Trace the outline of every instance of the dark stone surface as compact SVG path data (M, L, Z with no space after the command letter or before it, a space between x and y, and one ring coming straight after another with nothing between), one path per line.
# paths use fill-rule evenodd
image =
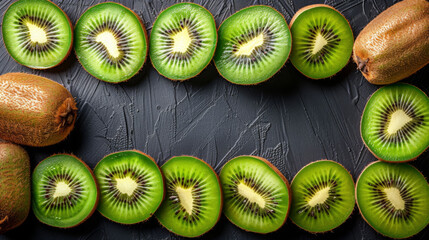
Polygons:
M80 65L73 54L60 66L52 70L38 71L21 66L10 57L2 45L0 51L0 73L15 72L26 72L48 77L64 85L77 100L79 111L76 128L65 141L54 146L42 148L28 148L33 169L38 162L54 153L73 153L80 157L92 168L104 156L112 152L129 149L139 149L153 156L160 166L172 156L185 154L200 157L212 165L218 173L227 160L242 154L252 154L265 157L281 170L290 182L299 169L310 162L321 159L332 159L344 165L351 173L355 180L364 167L375 159L362 143L359 132L360 116L368 98L378 87L368 83L356 69L354 64L350 63L332 79L313 81L303 76L288 62L280 72L267 82L253 87L233 85L221 78L212 63L198 78L182 83L173 82L160 76L148 61L141 72L128 82L116 85L101 82L89 75ZM1 240L10 239L174 239L178 238L160 226L154 217L144 223L131 226L124 226L109 221L96 212L88 221L73 229L58 229L46 226L38 222L32 213L22 226L0 237ZM356 208L351 217L341 226L330 233L314 235L301 230L289 220L279 231L266 235L247 233L233 225L223 216L214 229L202 237L206 239L379 239L383 238L364 222ZM195 2L202 5L212 12L218 25L234 12L249 5L260 4L271 5L283 14L288 22L296 11L303 6L324 1L283 0L279 1L208 0ZM365 25L384 9L393 4L392 0L372 0L364 1L326 0L325 3L333 6L343 13L350 23L356 36ZM143 20L149 32L153 23L159 12L178 1L123 0L118 1L136 12ZM73 23L89 7L101 1L85 0L54 0L67 13ZM429 93L428 71L427 67L405 81L420 87L424 92ZM428 151L411 163L429 177L429 154ZM0 9L2 15L13 0L1 0ZM429 232L427 228L414 239L429 239Z

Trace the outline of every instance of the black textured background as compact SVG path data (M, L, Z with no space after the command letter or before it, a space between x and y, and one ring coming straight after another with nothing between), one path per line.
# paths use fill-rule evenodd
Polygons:
M258 86L239 86L231 84L221 78L212 63L199 77L187 82L173 82L160 76L147 60L141 72L128 82L115 85L102 82L89 75L80 65L73 54L60 66L52 70L38 71L21 66L10 57L2 45L0 51L0 73L15 72L27 72L47 77L64 85L77 100L79 111L76 127L70 136L62 143L47 148L27 148L31 157L32 167L51 154L64 152L76 154L92 167L104 156L112 152L129 149L139 149L153 156L160 166L174 155L194 155L207 161L218 172L226 161L238 155L251 154L265 157L281 170L290 182L300 168L312 161L323 159L332 159L344 165L351 173L355 180L363 168L375 159L364 146L360 138L359 125L362 111L368 98L377 88L366 81L351 62L339 73L331 79L315 81L305 78L288 62L283 69L270 80ZM77 228L65 230L49 227L38 222L32 213L22 226L0 237L0 240L11 239L174 239L178 238L159 225L154 217L144 223L131 226L120 225L109 221L96 212L90 219ZM351 217L340 227L329 233L314 235L301 230L289 220L279 231L266 235L248 233L234 226L223 216L213 230L202 237L206 239L379 239L383 238L364 222L356 207ZM249 5L260 4L271 5L283 14L288 22L299 8L314 3L323 3L322 1L284 0L253 1L239 0L207 1L194 1L204 6L214 15L217 26L225 19L236 11ZM358 0L354 1L328 0L325 3L334 6L350 21L355 37L365 25L382 11L395 2L391 0ZM131 0L117 1L134 10L142 19L149 33L152 25L159 12L179 1ZM73 24L87 8L102 1L80 0L54 0L69 16ZM419 87L425 92L429 92L428 71L427 67L405 80ZM429 151L412 163L427 177L429 173ZM0 0L0 11L2 15L13 0ZM429 231L427 227L414 239L429 239Z

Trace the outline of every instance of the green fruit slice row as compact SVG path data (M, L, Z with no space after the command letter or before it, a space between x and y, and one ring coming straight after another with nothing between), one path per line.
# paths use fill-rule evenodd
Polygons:
M3 18L2 31L5 46L10 55L19 63L28 67L36 69L47 69L58 65L69 55L72 45L72 29L71 24L66 14L56 5L50 1L42 0L19 0L10 5Z
M217 40L217 33L214 19L210 12L201 6L193 3L180 3L172 6L160 13L153 25L150 40L150 56L153 65L160 74L172 80L183 80L191 78L198 74L210 63L215 51Z
M319 4L308 6L298 11L291 21L291 30L293 41L293 46L290 59L295 68L306 76L313 79L320 79L329 77L340 71L349 61L352 51L354 39L351 28L347 20L343 15L333 8L327 5Z
M147 42L146 31L139 17L131 10L117 3L109 2L95 5L87 10L80 18L76 24L75 29L75 36L76 38L74 46L78 59L87 72L95 77L103 81L115 83L124 81L129 79L137 73L142 67L145 61L148 49Z
M133 224L147 220L157 209L161 204L164 194L164 184L161 172L154 160L149 156L141 152L134 150L124 151L111 154L103 158L94 169L94 173L100 188L100 202L98 206L98 211L104 216L113 221L124 224Z
M429 98L421 90L414 86L402 83L386 86L381 88L374 93L368 101L362 116L361 125L361 135L365 144L372 153L379 159L394 162L402 162L412 160L416 158L428 148L429 144Z
M219 36L219 40L214 59L215 64L220 74L227 80L235 84L248 85L256 84L265 81L274 75L285 63L288 59L292 44L292 37L287 23L282 15L274 9L268 6L252 6L241 10L231 16L222 23L218 32Z
M220 176L222 187L224 194L224 214L235 225L247 231L262 233L267 233L272 232L278 229L283 225L287 218L290 207L290 196L288 182L274 166L266 160L255 156L240 156L231 160L225 164L221 171Z
M161 169L165 177L167 195L165 199L155 215L161 224L170 231L176 234L187 237L196 237L201 235L212 229L217 222L220 216L222 207L222 198L221 189L218 177L212 168L200 159L188 156L180 156L172 158L163 165Z
M393 238L406 238L415 235L426 227L429 223L429 186L424 176L415 168L409 164L403 163L374 162L367 166L361 174L357 182L356 191L356 196L357 204L364 219L370 225L377 231L386 236Z
M38 164L34 170L32 178L32 208L35 215L39 221L48 225L63 228L69 228L80 224L90 217L97 207L98 199L98 191L96 182L89 167L76 157L69 155L59 154L47 158Z
M341 165L335 162L328 160L322 160L311 163L300 170L296 175L291 184L291 189L293 193L292 198L292 203L290 217L295 224L304 230L315 233L329 231L339 226L346 221L353 211L355 203L354 186L353 180L349 172Z

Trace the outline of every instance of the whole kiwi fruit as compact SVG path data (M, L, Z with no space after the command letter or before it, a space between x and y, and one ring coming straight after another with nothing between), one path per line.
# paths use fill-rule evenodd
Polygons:
M21 147L12 143L0 140L0 234L17 227L23 223L27 217L30 209L30 198L31 194L30 189L30 166L29 157L26 151Z
M68 90L61 85L53 81L46 78L30 74L22 73L8 73L0 76L0 138L19 144L31 146L46 146L55 144L61 141L67 137L73 128L77 114L77 109L75 101L73 97Z
M353 58L359 69L367 80L373 84L380 85L393 83L401 80L411 75L426 65L429 61L429 42L428 38L429 24L429 2L425 0L404 0L392 6L380 14L367 25L360 33L356 39L353 49Z

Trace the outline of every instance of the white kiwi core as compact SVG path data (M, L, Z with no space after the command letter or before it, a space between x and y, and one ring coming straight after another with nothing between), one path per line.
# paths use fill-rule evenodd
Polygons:
M404 210L405 208L405 202L402 197L398 188L392 187L390 188L384 188L383 190L386 195L387 198L396 210Z
M190 36L189 31L187 27L184 27L181 31L177 33L172 36L173 40L173 52L185 53L189 47L192 41L191 37Z
M138 185L136 181L127 176L128 177L122 178L116 178L116 187L120 193L121 192L123 194L127 194L128 196L132 196L132 195L137 187L138 187Z
M190 215L192 214L193 204L193 197L192 192L193 188L192 187L188 188L185 188L178 186L175 189L178 195L180 202L180 203L187 213Z
M266 202L264 198L250 187L243 183L239 183L237 187L238 191L239 194L247 199L251 203L256 203L260 208L264 208L266 204Z
M323 204L329 197L329 193L330 187L328 186L326 187L321 189L316 192L312 198L308 201L308 205L312 207L313 207L319 204Z
M95 41L103 44L107 50L110 56L111 56L114 58L115 58L119 57L120 53L119 51L117 39L115 37L110 31L104 31L97 35Z
M31 42L36 43L45 43L48 41L46 31L42 28L36 25L29 22L26 22L26 25L30 34L29 33Z
M328 44L328 42L319 32L316 37L314 43L312 51L313 56L314 55L319 52L319 51L323 49L324 46Z
M53 198L68 196L71 192L72 190L69 186L68 184L63 181L61 181L57 183L56 182L55 191L53 195Z
M235 55L239 56L241 55L250 56L255 48L256 48L263 45L264 41L264 36L262 32L261 34L260 34L249 41L240 46L237 52L235 52Z
M406 114L402 109L399 109L392 113L388 126L387 130L388 134L395 134L409 122L413 120L413 119Z

